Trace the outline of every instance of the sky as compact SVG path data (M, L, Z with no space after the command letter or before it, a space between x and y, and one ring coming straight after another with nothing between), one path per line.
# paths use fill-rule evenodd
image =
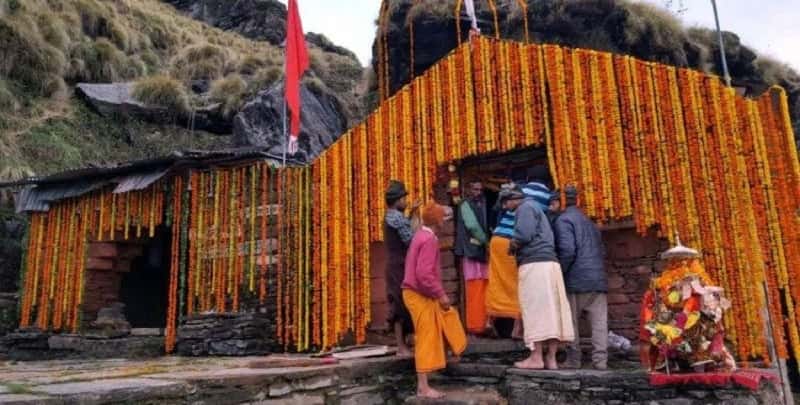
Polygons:
M722 29L737 33L745 44L780 61L787 63L800 71L800 8L797 0L717 0ZM375 30L374 22L377 17L381 0L298 0L304 30L323 33L335 43L354 51L362 64L368 65L371 58L371 48ZM687 25L714 26L713 13L710 0L682 0L684 11L678 15ZM664 4L667 0L641 0L653 3ZM677 10L680 0L673 0L673 11Z

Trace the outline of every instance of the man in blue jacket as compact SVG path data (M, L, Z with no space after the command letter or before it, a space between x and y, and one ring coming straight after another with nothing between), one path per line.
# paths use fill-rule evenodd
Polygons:
M577 207L578 191L574 186L568 186L565 190L566 203L567 207L555 221L555 228L557 252L564 274L565 285L570 302L576 338L568 349L568 357L565 366L571 368L580 368L581 362L580 340L578 326L581 316L585 314L591 326L592 335L591 339L593 347L592 360L594 368L602 370L607 369L608 326L607 319L607 298L608 286L604 263L605 252L600 231L594 223Z

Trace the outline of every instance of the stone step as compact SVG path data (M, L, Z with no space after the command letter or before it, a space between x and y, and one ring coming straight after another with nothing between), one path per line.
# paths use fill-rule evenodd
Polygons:
M472 387L447 386L437 389L446 395L442 398L437 399L423 398L412 396L405 399L404 403L411 405L505 405L509 402L499 394L496 390L480 386Z

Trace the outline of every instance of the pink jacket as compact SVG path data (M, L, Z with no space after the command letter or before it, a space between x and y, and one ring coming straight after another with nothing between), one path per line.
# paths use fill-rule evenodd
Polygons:
M422 227L415 234L408 249L405 264L405 273L402 288L412 290L420 294L430 298L437 299L445 295L441 280L440 265L440 252L439 241L433 231L426 227Z

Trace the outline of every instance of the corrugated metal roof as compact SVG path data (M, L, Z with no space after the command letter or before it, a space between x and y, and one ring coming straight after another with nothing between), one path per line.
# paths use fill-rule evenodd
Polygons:
M164 177L186 169L202 169L235 164L251 160L266 160L277 166L282 166L282 158L266 152L264 148L248 147L213 151L177 151L168 156L129 162L112 167L90 167L66 171L41 178L31 178L13 182L0 183L0 187L23 187L16 199L16 212L37 211L48 211L51 202L79 196L110 185L116 185L114 194L143 189ZM298 166L304 163L287 158L287 165Z
M161 170L147 173L130 175L117 180L118 184L113 193L125 193L130 191L143 190L167 174L169 170Z

